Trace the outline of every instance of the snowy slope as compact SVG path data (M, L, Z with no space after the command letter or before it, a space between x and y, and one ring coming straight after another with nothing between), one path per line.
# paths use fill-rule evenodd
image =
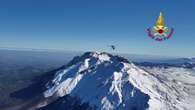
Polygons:
M183 104L186 108L186 110L195 110L195 75L195 71L193 69L179 68L174 67L166 68L160 68L156 67L152 68L144 67L140 67L143 69L151 73L155 73L154 75L163 81L164 81L165 84L169 85L172 89L176 89L179 92L185 91L188 94L184 96L180 95L182 96L178 97L179 99L183 98L185 100L180 100L180 103L184 103Z
M184 86L178 83L174 83L170 85L166 82L166 78L162 78L149 71L140 68L136 66L132 63L121 57L117 56L113 56L109 54L105 53L92 52L88 52L83 55L72 60L70 64L57 72L53 80L47 86L48 89L43 93L45 97L57 96L62 97L68 95L81 99L83 103L89 103L90 106L98 109L96 110L143 110L147 109L152 110L184 110L185 108L183 103L188 95L186 91Z

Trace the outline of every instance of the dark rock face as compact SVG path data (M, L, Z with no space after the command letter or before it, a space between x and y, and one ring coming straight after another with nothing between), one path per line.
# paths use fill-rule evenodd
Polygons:
M45 85L46 83L54 77L55 72L56 72L60 69L56 69L56 70L51 71L38 77L34 79L35 81L36 82L27 87L15 92L10 94L11 97L17 98L25 100L28 100L38 96L42 96L42 93L46 90Z
M82 103L82 105L80 99L76 98L73 98L69 96L65 96L61 98L60 98L54 102L45 107L38 109L39 110L96 110L95 107L90 107L88 103Z

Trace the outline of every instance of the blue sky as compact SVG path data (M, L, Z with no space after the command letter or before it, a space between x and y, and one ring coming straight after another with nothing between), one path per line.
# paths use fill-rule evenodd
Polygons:
M117 52L125 53L146 54L172 56L195 56L195 12L194 14L195 6L195 0L0 0L0 47L17 48L49 49L80 51L109 51L108 45L113 44L117 45ZM153 26L161 10L164 14L167 27L175 27L175 32L172 38L166 41L159 43L147 37L146 28Z

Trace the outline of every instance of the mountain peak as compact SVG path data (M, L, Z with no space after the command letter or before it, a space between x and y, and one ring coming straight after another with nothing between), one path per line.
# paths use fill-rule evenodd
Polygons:
M114 55L104 52L87 52L83 54L83 55L75 57L72 61L82 61L86 59L93 58L103 62L106 61L115 61L127 63L131 63L126 59L117 55L114 56Z
M54 96L63 97L68 95L72 97L75 97L81 100L81 103L89 103L90 107L94 107L98 110L143 110L148 109L152 110L161 109L165 109L168 105L170 109L178 108L175 106L180 103L175 96L181 96L181 94L169 89L159 78L155 77L155 75L145 71L131 63L126 59L117 55L115 56L105 52L101 53L95 52L87 52L82 55L75 57L72 61L63 68L56 73L50 85L47 85L48 90L44 91L44 96L47 97Z

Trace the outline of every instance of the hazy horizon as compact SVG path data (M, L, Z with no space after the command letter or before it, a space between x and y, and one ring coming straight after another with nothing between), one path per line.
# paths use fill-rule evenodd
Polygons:
M116 54L123 55L137 56L141 57L140 56L144 58L145 57L163 58L194 58L194 56L181 56L177 55L179 56L175 55L171 56L172 55L160 55L156 54L158 55L152 54L140 54L131 52L129 53L124 53L116 51L113 51L109 50L109 48L106 50L107 49L103 50L93 50L83 51L73 50L57 49L43 49L27 48L14 48L0 47L0 51L16 51L21 52L19 51L23 52L22 51L26 52L30 51L28 52L44 52L42 53L46 52L51 53L49 52L54 53L73 53L82 54L88 52L105 52L110 53L114 55L118 55Z

